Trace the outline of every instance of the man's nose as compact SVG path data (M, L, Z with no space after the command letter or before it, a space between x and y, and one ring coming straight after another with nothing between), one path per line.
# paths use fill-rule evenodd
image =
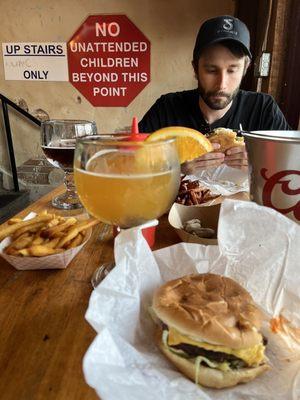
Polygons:
M227 89L227 82L228 81L226 72L220 72L218 75L217 84L218 90L222 91Z

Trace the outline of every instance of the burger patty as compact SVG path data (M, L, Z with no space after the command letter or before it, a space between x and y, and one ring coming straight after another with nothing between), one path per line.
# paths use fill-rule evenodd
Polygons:
M225 362L229 362L232 368L240 368L248 366L243 360L233 355L221 352L210 351L200 347L195 346L188 344L182 343L180 344L169 347L172 348L183 351L191 357L195 358L198 356L203 356L207 358L212 361L220 363Z

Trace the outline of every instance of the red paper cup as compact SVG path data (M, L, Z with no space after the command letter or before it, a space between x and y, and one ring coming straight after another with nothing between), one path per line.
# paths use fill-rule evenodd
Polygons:
M150 248L154 247L155 239L156 226L152 226L147 228L142 229L142 233L148 244Z
M144 228L142 229L142 233L148 244L150 248L154 247L155 239L156 226L152 226L150 227ZM113 226L113 236L115 237L120 233L120 229L116 226Z

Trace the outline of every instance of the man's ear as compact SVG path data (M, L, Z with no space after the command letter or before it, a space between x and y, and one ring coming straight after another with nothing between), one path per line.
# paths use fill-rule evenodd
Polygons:
M194 72L194 76L197 80L198 78L198 63L195 62L195 60L192 60L191 62Z
M245 59L245 63L244 68L243 75L244 77L251 63L251 61L250 57L246 56Z

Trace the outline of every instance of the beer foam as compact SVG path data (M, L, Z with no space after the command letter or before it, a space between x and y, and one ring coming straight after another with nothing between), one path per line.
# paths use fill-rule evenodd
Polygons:
M155 173L141 174L113 174L97 173L84 170L79 168L75 168L75 170L79 173L97 177L113 179L127 179L125 180L132 179L142 179L149 178L166 175L171 174L178 169L174 168L176 169L168 169L170 170Z
M42 146L41 145L42 149L61 150L66 150L75 149L75 145L73 146L54 146L50 145L52 146Z
M69 147L75 148L76 143L76 139L70 138L68 139L62 139L50 141L47 146L41 146L43 147L60 148L71 148Z

